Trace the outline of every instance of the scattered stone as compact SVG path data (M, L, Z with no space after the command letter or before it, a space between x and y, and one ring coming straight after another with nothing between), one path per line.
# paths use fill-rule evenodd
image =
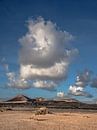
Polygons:
M35 115L40 115L51 114L51 112L49 112L48 108L44 107L42 107L38 109L35 113Z
M6 109L2 108L1 107L0 112L4 112L5 110Z

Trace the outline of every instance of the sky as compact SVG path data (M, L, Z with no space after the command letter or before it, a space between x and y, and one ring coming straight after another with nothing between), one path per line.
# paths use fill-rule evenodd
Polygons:
M93 100L97 98L97 36L97 0L35 0L22 0L24 1L16 0L0 0L0 98L5 98L14 96L18 94L22 94L26 95L30 97L39 97L41 96L47 98L59 97L61 98L70 97L75 98L82 101L89 100Z

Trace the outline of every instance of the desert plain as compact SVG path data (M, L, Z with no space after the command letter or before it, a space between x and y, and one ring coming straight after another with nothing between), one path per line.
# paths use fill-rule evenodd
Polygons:
M88 112L78 111L74 110L76 111L72 111L56 112L51 113L53 114L39 115L35 115L35 113L31 111L8 111L0 112L0 130L97 130L97 113L95 112Z

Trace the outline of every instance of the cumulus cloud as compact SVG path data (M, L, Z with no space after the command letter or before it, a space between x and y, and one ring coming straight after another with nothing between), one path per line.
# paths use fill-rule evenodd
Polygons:
M63 80L67 78L68 63L66 61L66 63L62 61L63 62L58 63L54 63L56 64L48 68L39 68L32 65L21 65L20 69L20 73L21 77L25 78L26 79L34 79L49 80L59 80L63 79Z
M8 80L9 81L7 85L10 87L20 89L27 89L31 87L39 88L48 90L49 91L56 91L56 87L58 85L54 82L52 81L42 80L44 81L40 80L36 80L32 81L28 80L25 79L20 77L21 76L17 74L16 76L16 73L12 72L7 72L9 73L6 73Z
M69 43L74 39L72 35L65 31L63 31L59 30L57 26L53 23L50 21L46 21L42 18L40 17L36 20L32 20L28 21L28 32L21 38L19 40L21 47L19 55L20 67L20 75L21 79L30 80L32 81L32 86L38 88L46 89L48 90L55 89L56 85L57 87L59 83L61 80L66 80L68 72L68 68L71 62L73 57L78 53L78 50L75 48L70 48L70 46L68 46L68 42ZM58 81L57 83L55 82Z
M66 97L65 96L64 92L60 91L61 92L57 92L57 97L62 98Z
M65 48L67 48L67 42L71 41L73 38L73 36L67 32L65 31L63 32L57 29L56 25L54 24L50 21L46 21L42 18L38 18L36 21L30 20L28 23L28 31L26 35L19 39L20 43L21 43L22 47L20 51L20 61L23 65L27 65L31 64L35 65L35 67L41 68L45 68L53 66L56 62L59 63L57 62L63 61L67 59L68 62L68 58L71 58L71 54L75 52L75 50L70 50Z
M52 81L45 81L47 80L43 81L41 80L39 81L40 80L33 82L33 87L38 88L45 89L51 91L56 91L56 88L54 88L58 85L54 82Z
M17 75L13 72L9 72L7 73L6 73L8 80L8 84L6 84L10 87L20 89L26 89L30 87L28 83L25 79L19 77L19 75Z
M72 87L72 84L69 88L69 92L74 95L76 96L83 95L82 92L83 94L83 88L82 87L78 87L73 85Z
M93 97L90 93L86 92L85 92L83 87L79 87L72 85L74 86L70 86L69 89L69 94L76 96L84 96L89 98Z
M70 85L69 90L69 94L76 95L74 96L79 96L92 97L92 95L85 91L85 87L86 87L90 84L91 80L91 71L88 70L84 70L84 71L80 73L76 76L76 80L74 84L72 85Z

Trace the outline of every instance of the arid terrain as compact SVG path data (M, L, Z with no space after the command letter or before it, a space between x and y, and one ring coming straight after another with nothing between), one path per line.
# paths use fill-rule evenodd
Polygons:
M97 130L97 104L88 104L82 103L78 101L73 99L55 100L46 100L42 98L31 99L23 95L19 95L7 101L4 101L0 103L0 130Z
M75 110L76 111L58 112L53 112L53 114L39 115L35 115L34 112L30 111L8 111L0 112L0 130L97 130L97 113L95 112L79 112Z

